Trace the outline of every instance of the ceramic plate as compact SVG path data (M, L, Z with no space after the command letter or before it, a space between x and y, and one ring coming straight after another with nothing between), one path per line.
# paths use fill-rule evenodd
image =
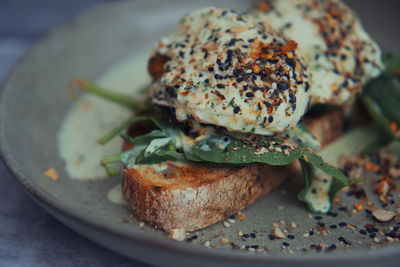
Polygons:
M125 206L114 204L107 200L107 191L120 182L121 178L104 179L96 181L79 181L70 179L65 169L65 162L60 158L57 146L57 134L64 118L73 104L65 87L70 79L77 76L98 79L111 68L117 65L127 57L149 47L162 36L170 32L179 19L188 11L201 7L213 5L247 11L251 4L245 1L173 1L154 1L114 2L97 7L81 15L72 21L59 27L37 45L24 57L5 82L0 103L0 147L5 162L27 193L45 209L71 228L97 243L130 257L149 263L160 265L170 264L261 265L272 264L282 266L303 266L332 265L344 263L360 266L394 264L400 260L400 246L395 242L389 244L379 232L384 233L389 225L376 224L381 243L359 232L367 223L375 223L368 214L361 212L354 214L343 211L338 204L334 206L332 213L319 218L309 214L305 206L296 200L296 188L287 184L243 211L246 219L230 218L229 225L220 223L191 234L185 242L180 243L170 240L165 233L133 218ZM375 1L351 1L351 5L359 12L367 29L386 51L392 51L398 48L399 43L397 10L400 6L394 1ZM277 223L282 230L287 230L292 238L271 241L269 236L273 228L273 223ZM42 173L50 167L55 168L61 177L56 181L46 178ZM341 194L342 204L350 209L357 200L352 196ZM327 235L318 231L318 223L325 223ZM231 240L226 244L220 244L222 236ZM239 230L248 235L239 237ZM203 246L209 240L210 247ZM326 249L335 244L335 249ZM310 236L311 229L315 234Z

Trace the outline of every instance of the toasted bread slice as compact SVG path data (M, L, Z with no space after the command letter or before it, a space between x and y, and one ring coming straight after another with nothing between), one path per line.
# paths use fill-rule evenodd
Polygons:
M124 168L123 193L133 212L139 218L168 232L177 229L184 230L189 232L209 226L224 219L228 216L242 210L280 185L289 177L298 175L299 165L297 161L287 166L273 166L257 163L242 167L214 167L198 164L188 164L168 162L153 166L142 166L132 169ZM341 109L336 109L326 114L305 121L311 133L324 145L342 135L343 113Z

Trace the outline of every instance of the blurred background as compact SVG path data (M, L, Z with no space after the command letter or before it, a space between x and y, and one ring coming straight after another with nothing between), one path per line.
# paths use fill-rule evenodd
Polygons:
M13 180L9 172L0 160L0 266L123 266L145 266L144 264L126 258L101 247L73 232L46 213L23 192ZM95 5L106 2L115 2L119 0L0 0L0 85L13 66L23 54L52 28L56 25L70 19L79 13ZM382 9L374 11L374 20L370 20L370 24L365 25L372 33L374 38L381 39L386 28L394 23L398 24L400 30L400 19L395 22L385 19L387 17L396 17L399 12L400 0L382 0ZM363 17L370 12L372 2L378 0L348 0L347 3L351 6L356 5L361 7L356 11ZM399 50L399 44L387 39L386 51Z

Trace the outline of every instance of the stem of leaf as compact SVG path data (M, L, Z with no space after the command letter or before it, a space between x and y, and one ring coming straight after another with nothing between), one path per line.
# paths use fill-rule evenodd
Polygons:
M90 81L79 78L76 78L71 80L68 86L69 90L71 94L72 98L75 98L74 89L76 87L85 92L93 94L105 99L116 103L124 106L130 109L135 110L139 109L139 104L133 99L127 95L106 90L98 86Z
M121 153L110 155L105 156L102 158L101 165L105 166L105 165L116 162L121 161L121 159L122 151Z
M139 116L141 117L131 117L124 121L120 124L118 125L108 133L98 140L99 143L103 145L104 145L107 143L124 130L129 127L133 124L137 122L148 120L149 120L149 117L143 116Z

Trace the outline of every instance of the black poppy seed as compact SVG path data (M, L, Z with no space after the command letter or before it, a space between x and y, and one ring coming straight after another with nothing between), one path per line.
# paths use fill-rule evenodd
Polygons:
M391 232L385 233L385 237L386 236L393 238L397 238L398 236L398 234L396 232L392 231Z
M372 239L376 237L376 234L375 233L372 233L368 236Z
M213 67L210 67L209 66L208 71L213 72L214 70L214 68Z
M315 188L312 188L311 192L313 193L311 194L316 194L317 192Z
M270 241L271 240L275 240L275 236L271 234L269 236Z
M240 107L238 106L236 106L233 111L234 111L235 115L236 114L240 111Z
M183 57L185 56L183 51L179 51L179 54L181 58L185 58Z
M343 227L347 226L347 223L345 222L340 222L338 225L341 227Z
M397 227L396 225L394 228L393 226L393 231L398 231L399 229L398 225Z
M290 246L291 245L287 242L283 242L282 245L286 247Z
M345 207L339 207L338 210L341 211L347 211L347 207L343 206Z
M208 84L209 83L209 79L205 79L205 83Z
M371 231L375 233L379 232L379 229L374 227L375 228L370 229L373 230Z
M285 90L289 88L289 84L288 83L284 81L281 81L277 83L277 87L280 91Z
M246 49L250 47L247 45L241 45L243 46L241 47Z
M331 229L336 229L337 227L337 225L333 224L329 226Z
M228 11L226 10L224 10L221 14L221 16L225 16L226 15Z
M271 103L265 101L263 102L266 107L269 108L271 105Z
M321 227L324 228L325 227L325 223L321 222L320 223L316 223Z
M247 250L251 247L248 245L247 244L244 248L246 249L244 250Z
M309 233L309 237L310 236L314 235L314 231L311 230Z
M259 245L251 245L252 248L257 249L259 248Z
M200 72L199 77L203 77L203 74L201 73Z
M238 69L234 69L233 71L233 75L236 77L238 77L242 74L242 70Z
M218 58L216 61L216 62L218 65L222 65L223 64L222 61Z
M229 137L224 137L223 141L224 139L224 142L228 142L229 141Z
M362 229L358 232L361 234L365 235L368 233L363 229Z
M248 39L248 42L251 43L255 41L255 39Z
M197 239L199 237L196 235L194 235L190 238L193 240Z
M217 88L222 89L226 88L225 87L225 85L223 84L217 84Z
M336 249L336 245L334 244L330 245L326 250L328 252L332 251Z
M244 238L249 238L249 234L246 233L242 235Z
M252 92L248 92L245 94L247 98L248 96L249 98L254 97L254 94Z
M256 238L256 234L254 233L250 233L250 235L252 238Z
M295 236L290 234L286 236L290 239L295 239Z
M366 231L371 234L371 233L375 232L371 229L373 228L366 228Z
M309 90L310 86L308 82L306 82L305 85L305 92L307 92Z
M271 123L272 123L274 119L273 116L269 116L268 118L268 122Z
M188 243L192 242L192 239L191 238L187 238L186 241Z
M346 239L343 237L341 236L337 239L342 242L346 242Z
M230 217L230 219L235 219L236 215L235 217L235 214L232 214Z

